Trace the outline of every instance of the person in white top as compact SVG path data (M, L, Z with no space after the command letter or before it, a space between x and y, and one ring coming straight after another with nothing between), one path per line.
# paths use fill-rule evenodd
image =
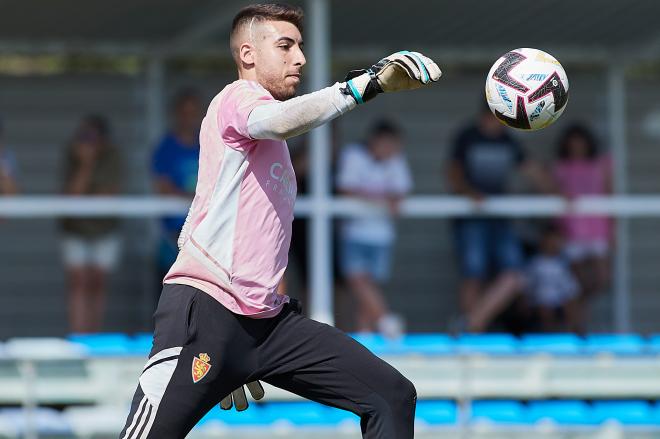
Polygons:
M342 222L341 233L340 266L350 288L358 301L357 330L363 332L377 330L390 338L398 338L403 332L403 322L400 317L389 312L382 290L382 284L388 280L390 273L391 252L396 236L393 219L398 213L401 200L412 189L412 180L407 161L402 151L402 139L400 131L394 124L386 120L380 120L372 126L366 144L348 144L341 153L337 173L337 187L342 194L356 197L364 201L380 205L386 210L382 215L351 218Z
M295 301L276 292L288 262L294 204L297 188L286 140L336 118L384 92L414 89L438 80L442 72L433 61L416 52L403 51L390 55L368 69L350 72L346 81L294 98L306 60L302 50L302 11L297 7L275 4L258 4L241 9L232 22L230 45L237 68L238 79L224 88L211 102L200 129L200 163L195 196L178 241L179 255L166 276L156 313L153 347L139 381L121 439L183 439L211 408L247 383L263 381L317 402L352 412L359 417L364 439L413 439L416 389L402 374L346 334L333 327L304 317Z

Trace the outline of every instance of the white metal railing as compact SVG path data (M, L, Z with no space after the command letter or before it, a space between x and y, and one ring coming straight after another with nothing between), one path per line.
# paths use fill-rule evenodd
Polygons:
M586 197L570 201L560 197L546 196L511 196L490 198L478 204L464 197L448 196L411 196L402 203L400 216L411 218L446 218L475 215L511 217L551 217L569 213L581 215L602 214L619 218L617 233L617 250L614 260L614 290L612 310L616 331L625 332L630 330L630 309L628 235L627 218L660 217L660 195L628 195L626 196ZM137 196L99 197L45 196L16 196L12 197L0 197L0 218L42 218L66 216L95 217L110 215L130 218L151 217L186 213L191 200L172 197ZM319 235L312 233L309 241L310 251L310 265L318 264L317 270L313 270L310 282L312 318L333 325L332 294L330 281L322 288L313 288L324 279L330 279L332 267L330 263L332 249L328 234ZM330 218L338 217L385 214L385 208L346 197L298 197L295 207L297 217L310 217L313 232L320 223L326 224Z
M403 201L400 216L414 218L444 218L474 215L486 215L510 217L550 217L569 213L585 215L602 214L618 217L660 217L660 195L627 195L629 196L585 197L570 202L560 197L544 196L516 196L494 197L477 204L463 197L449 196L413 196ZM172 197L137 196L101 197L54 196L15 196L11 197L0 197L0 218L40 218L66 216L97 217L110 215L124 217L150 217L186 213L190 200ZM314 215L314 210L320 208L332 216L380 215L384 210L374 205L344 197L330 198L319 207L311 197L298 197L294 210L297 216L305 217Z

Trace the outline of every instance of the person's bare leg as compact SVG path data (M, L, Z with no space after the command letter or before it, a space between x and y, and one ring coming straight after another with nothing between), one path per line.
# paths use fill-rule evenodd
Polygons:
M463 314L468 315L475 309L479 302L481 294L482 283L479 279L468 278L462 281L460 289L460 303Z
M91 332L99 332L103 326L103 319L105 311L106 293L106 280L107 276L104 269L97 267L89 267L89 292L90 298L88 318L88 330Z
M369 323L369 325L373 327L377 321L387 313L387 307L380 288L374 283L368 275L364 274L353 274L348 277L347 281L350 289L355 294L357 298L362 320Z
M484 291L482 299L480 301L469 315L469 327L472 332L481 332L485 331L495 318L516 298L520 291L522 282L518 273L512 272L505 272L498 276L492 284Z
M80 333L87 332L87 313L89 308L86 276L86 270L82 267L73 267L67 269L67 274L69 286L69 299L68 303L69 319L69 328L72 333Z

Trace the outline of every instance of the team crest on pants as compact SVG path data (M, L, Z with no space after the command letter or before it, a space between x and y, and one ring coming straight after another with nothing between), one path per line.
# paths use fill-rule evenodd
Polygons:
M206 376L209 371L211 367L210 361L210 357L205 353L200 353L198 356L193 358L192 369L192 378L194 383L198 382Z

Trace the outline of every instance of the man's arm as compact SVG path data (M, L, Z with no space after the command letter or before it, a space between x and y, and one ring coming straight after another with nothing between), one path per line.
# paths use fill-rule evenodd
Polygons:
M448 177L448 181L450 188L454 193L467 196L476 201L480 201L484 199L484 194L472 187L465 177L465 172L463 166L456 160L452 160L449 165Z
M285 101L262 105L253 109L248 118L247 126L250 137L257 139L274 139L283 140L304 133L329 121L373 98L379 93L415 89L440 79L441 72L437 65L430 59L416 52L401 51L381 60L369 69L352 71L347 77L347 82L337 83L330 87Z
M357 105L354 99L341 91L341 84L335 83L334 85L315 92L304 95L282 102L276 102L259 106L252 110L248 118L248 131L251 137L257 139L275 139L282 140L299 135L319 126L351 110Z

